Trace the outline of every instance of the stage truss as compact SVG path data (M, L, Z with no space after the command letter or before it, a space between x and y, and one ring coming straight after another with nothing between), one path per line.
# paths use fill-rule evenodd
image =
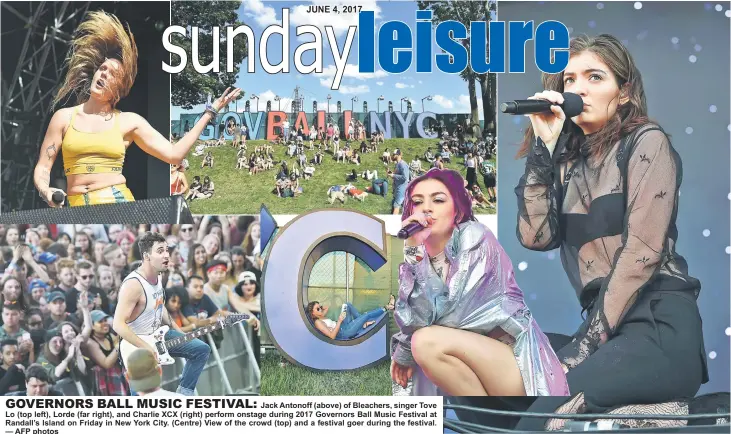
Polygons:
M8 43L22 47L17 58L9 65L3 65L2 90L2 164L0 169L2 176L1 206L3 212L41 207L43 202L35 191L33 172L50 115L53 96L63 77L63 65L73 33L89 7L90 2L68 2L2 2L2 13L12 15L17 21L12 29L3 28L3 50Z

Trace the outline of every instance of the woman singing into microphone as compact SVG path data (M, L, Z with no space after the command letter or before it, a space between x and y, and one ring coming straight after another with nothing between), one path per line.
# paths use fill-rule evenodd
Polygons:
M116 104L130 92L137 73L137 49L133 35L120 22L115 16L102 12L90 12L84 22L80 24L75 34L68 59L66 76L54 99L54 107L71 94L75 95L77 105L56 111L53 115L41 147L40 156L34 172L34 183L41 197L52 207L62 206L52 201L53 193L59 192L66 196L62 190L50 187L50 172L59 151L63 150L64 172L67 178L68 202L70 206L90 205L134 201L133 195L127 187L122 168L127 148L134 142L147 153L173 165L179 165L206 125L224 107L240 93L239 89L229 90L206 108L206 112L192 129L173 146L170 141L158 132L142 117L134 113L115 110Z
M568 389L562 368L546 337L540 330L524 302L523 294L515 281L511 262L489 229L474 219L470 199L458 171L432 169L411 182L406 189L402 227L416 221L426 227L405 241L405 262L400 266L399 275L400 287L394 315L400 330L391 340L392 358L391 373L393 381L405 388L413 376L413 395L504 396L568 395Z
M584 36L571 40L569 64L562 74L542 76L545 90L532 97L561 104L563 91L577 94L584 100L584 111L567 121L561 108L553 104L551 113L529 115L531 122L520 152L527 157L525 173L516 189L519 208L517 236L524 247L542 251L560 248L563 266L587 316L584 322L557 352L566 372L572 398L558 410L564 413L615 411L619 413L668 413L687 414L686 400L693 397L707 378L700 314L696 303L701 283L689 275L687 262L676 251L678 198L682 175L681 161L662 128L649 120L641 76L627 48L611 35ZM517 428L535 430L547 428L541 419ZM565 421L556 419L548 423L548 429L560 429ZM547 412L556 408L535 408L539 401L530 410Z

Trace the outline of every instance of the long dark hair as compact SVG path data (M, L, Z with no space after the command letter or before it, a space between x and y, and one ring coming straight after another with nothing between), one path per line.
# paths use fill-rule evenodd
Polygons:
M244 296L244 292L243 287L245 283L245 281L241 281L235 286L234 291L236 294L243 298ZM260 292L260 289L258 281L256 281L252 283L254 283L255 287L254 295L252 296L256 297Z
M67 352L59 326L54 330L48 332L49 336L46 341L43 345L41 350L43 357L51 363L54 367L61 363L65 358L67 356ZM63 344L60 351L58 355L54 355L50 349L50 342L54 337L58 337L62 339Z
M198 243L193 243L189 249L189 251L186 265L188 268L187 273L189 278L194 275L206 276L205 264L199 267L195 261L195 250L199 247L204 248L202 244Z
M313 316L313 312L315 305L320 304L318 301L312 301L307 305L306 310L307 313L309 318L314 321L315 319Z
M572 160L579 156L583 143L589 157L604 157L620 138L629 134L639 127L648 123L646 99L641 75L628 49L615 36L604 34L593 37L581 35L571 40L569 51L571 56L588 51L599 57L609 68L618 85L621 94L627 98L627 102L618 106L615 113L600 130L586 137L581 129L569 119L564 122L563 133L570 135L566 147L567 154L564 160ZM542 88L562 93L564 89L564 73L555 74L542 74ZM525 133L518 157L526 156L529 148L536 138L531 125Z

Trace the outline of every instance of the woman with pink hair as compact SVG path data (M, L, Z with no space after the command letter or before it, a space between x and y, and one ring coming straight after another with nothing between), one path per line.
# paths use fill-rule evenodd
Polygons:
M413 379L412 395L494 396L518 396L569 395L568 385L559 360L525 304L522 292L516 283L511 261L489 229L474 219L470 199L458 171L432 169L425 174L411 181L406 190L402 223L403 227L416 221L425 227L405 241L404 252L405 260L399 268L399 296L393 313L400 330L391 340L392 357L391 374L394 382L407 389L409 380Z

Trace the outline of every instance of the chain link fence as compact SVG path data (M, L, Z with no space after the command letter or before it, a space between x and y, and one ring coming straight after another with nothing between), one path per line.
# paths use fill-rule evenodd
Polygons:
M304 297L306 302L317 301L330 308L327 317L333 320L337 320L342 304L347 302L352 304L362 313L388 304L389 294L398 295L398 266L403 260L403 242L395 237L389 237L388 261L379 270L373 270L361 260L352 254L344 252L331 252L322 257L313 267ZM393 332L395 328L392 320L389 327Z
M359 311L364 312L386 305L391 294L398 298L398 267L403 261L403 241L393 237L387 237L390 243L388 251L388 261L378 270L373 270L354 255L344 252L332 252L322 257L314 266L304 290L304 306L311 301L317 301L329 307L328 318L336 321L343 303L352 303ZM390 314L389 327L389 334L396 333L398 329ZM267 345L271 343L265 329L261 331L262 344ZM269 244L262 253L264 258L268 254Z

